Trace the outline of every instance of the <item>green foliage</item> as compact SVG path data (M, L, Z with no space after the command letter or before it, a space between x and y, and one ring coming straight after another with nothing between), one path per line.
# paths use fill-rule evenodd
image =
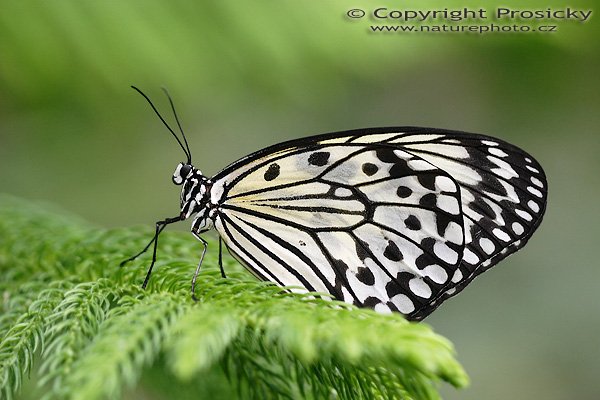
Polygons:
M391 56L367 37L365 29L353 29L343 18L346 6L343 1L307 3L300 7L293 1L247 3L231 0L208 2L137 0L126 2L87 2L66 0L57 3L3 2L3 11L0 15L0 31L4 60L0 65L0 88L10 91L19 102L40 104L47 101L49 94L56 101L73 105L73 98L78 99L75 106L95 108L103 103L97 93L110 89L119 94L134 81L143 87L145 82L155 83L158 76L174 90L188 92L193 88L211 91L217 88L228 91L244 87L254 95L291 96L299 88L309 85L302 93L308 95L322 85L332 88L343 87L342 75L349 79L372 68L368 58L376 56L382 67L375 66L379 71ZM344 56L350 50L355 57L350 64ZM307 73L307 66L318 64L314 71ZM303 82L296 86L290 86L294 82ZM403 63L413 62L411 57Z
M272 285L254 280L230 257L224 258L228 279L221 278L216 261L216 251L209 252L201 276L197 304L190 299L189 284L199 246L192 238L180 233L165 233L161 240L159 260L147 291L141 290L139 284L148 262L147 257L124 268L118 269L118 262L138 250L151 235L151 231L130 229L100 230L44 206L9 197L0 197L0 263L2 303L0 322L0 386L3 398L11 399L21 386L32 386L26 375L33 371L46 399L87 399L118 398L126 390L150 390L179 398L230 398L235 392L241 398L274 398L295 399L314 398L367 399L384 398L437 399L436 382L442 380L460 388L467 383L467 377L454 358L451 344L423 324L408 323L399 315L384 315L304 294L292 294ZM215 249L214 240L209 240L210 249Z

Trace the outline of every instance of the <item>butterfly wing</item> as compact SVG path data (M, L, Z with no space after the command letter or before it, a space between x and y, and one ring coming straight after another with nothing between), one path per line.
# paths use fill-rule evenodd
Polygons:
M215 224L230 249L258 276L281 285L302 287L308 290L330 293L338 299L361 306L368 306L380 311L399 311L408 315L428 305L432 299L442 294L462 258L464 237L458 187L449 175L419 157L387 145L375 144L351 144L335 145L319 144L261 158L232 180L233 184L224 187L219 216Z
M236 162L214 177L213 201L221 204L219 216L215 225L231 251L258 277L282 285L300 286L308 290L326 292L341 300L381 311L398 310L413 319L422 319L447 298L458 292L476 276L522 246L540 222L545 207L546 181L540 166L522 150L493 138L465 133L417 128L382 128L336 133L287 142L264 149Z
M495 138L461 132L449 132L441 130L429 130L425 132L408 132L390 135L384 140L391 144L398 145L410 153L417 155L449 173L460 187L462 208L464 216L465 246L462 263L452 278L453 285L438 299L433 300L428 308L423 309L416 317L424 318L442 302L460 291L477 276L524 246L541 222L546 207L547 195L547 182L543 169L532 156L515 146ZM370 135L348 139L356 142L369 143Z

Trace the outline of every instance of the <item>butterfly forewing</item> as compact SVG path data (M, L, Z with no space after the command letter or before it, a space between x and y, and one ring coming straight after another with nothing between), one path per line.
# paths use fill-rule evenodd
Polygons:
M408 315L420 310L445 291L462 258L464 238L459 188L448 174L419 157L387 144L314 144L310 146L281 151L272 157L267 155L252 161L242 172L238 168L230 175L219 179L225 187L216 226L229 248L256 274L281 285L301 286L311 291L329 292L337 299L382 311L399 311Z

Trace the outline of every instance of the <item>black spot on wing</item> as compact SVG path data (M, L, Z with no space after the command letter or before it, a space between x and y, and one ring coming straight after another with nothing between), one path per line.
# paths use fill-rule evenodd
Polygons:
M402 177L410 175L414 173L414 171L408 167L406 160L402 159L395 153L393 149L389 148L381 148L376 151L376 155L379 160L385 163L393 164L389 170L390 177Z
M407 228L411 230L420 230L421 228L421 224L419 220L416 216L412 215L411 215L407 218L406 218L404 222Z
M419 204L424 207L426 208L433 209L437 207L437 203L436 194L432 193L430 193L421 197L420 201L419 199Z
M356 253L359 259L364 262L364 260L370 256L370 255L367 251L368 247L368 243L358 240L360 239L354 239L356 240L355 245L356 243Z
M436 239L431 237L427 237L423 239L422 239L420 244L420 248L421 247L426 250L429 254L435 254L433 249L436 242ZM449 245L448 241L446 244Z
M347 288L347 284L344 279L346 275L349 268L345 262L339 259L331 259L334 269L336 273L334 284L335 295L338 300L347 301L344 298L344 287ZM354 297L353 302L353 304L358 305L355 297L350 293Z
M427 253L423 253L417 257L415 261L415 265L416 265L418 269L422 270L427 267L427 266L436 264L437 261L429 254Z
M346 263L339 259L333 259L333 264L335 267L335 268L340 274L345 275L345 274L348 269L348 267Z
M408 295L412 297L410 290L408 286L408 282L415 276L408 272L399 272L396 277L388 282L385 287L387 295L391 298L397 294L401 293Z
M437 213L436 216L436 221L437 233L442 237L446 236L445 235L446 230L452 219L450 216L444 213Z
M412 273L404 271L397 273L396 278L397 281L403 283L401 284L406 284L412 279L415 277Z
M386 285L385 289L387 294L390 298L394 296L399 293L403 293L404 289L394 280L390 280Z
M375 174L379 170L378 166L372 163L367 162L362 165L362 170L367 176L371 176Z
M398 247L393 241L389 240L383 254L386 258L392 261L400 261L403 259L403 255Z
M329 152L322 151L318 151L311 154L308 159L309 164L316 166L323 166L327 164L330 156Z
M417 175L419 183L424 187L432 191L436 191L435 181L437 176L440 176L436 174L432 174L424 173L423 174L419 174Z
M397 195L401 198L407 198L413 193L411 189L409 187L403 186L399 186L397 190Z
M395 163L402 160L393 152L395 151L391 148L381 148L377 150L376 151L376 155L379 160L386 163Z
M357 279L363 283L370 286L374 285L375 282L375 278L372 272L369 268L365 267L360 267L358 268L358 272L356 275Z
M375 297L371 296L369 297L367 297L363 302L363 306L365 307L374 308L376 305L381 303L381 300Z
M408 176L414 174L413 170L409 168L407 162L404 160L399 160L390 168L389 172L390 176L396 178Z
M264 179L267 181L271 181L278 177L280 173L280 166L276 163L272 163L267 170L264 175Z

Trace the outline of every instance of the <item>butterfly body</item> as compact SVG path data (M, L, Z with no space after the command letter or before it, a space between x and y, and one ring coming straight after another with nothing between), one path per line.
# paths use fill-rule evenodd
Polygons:
M337 299L381 312L401 312L411 319L421 320L448 298L459 292L476 276L523 246L539 224L545 208L547 184L541 167L526 153L512 145L491 137L452 131L411 127L396 127L347 131L305 138L274 145L239 160L209 179L188 162L178 164L172 182L182 185L180 220L193 218L192 233L201 240L201 234L215 227L231 253L258 278L301 290L329 293Z

